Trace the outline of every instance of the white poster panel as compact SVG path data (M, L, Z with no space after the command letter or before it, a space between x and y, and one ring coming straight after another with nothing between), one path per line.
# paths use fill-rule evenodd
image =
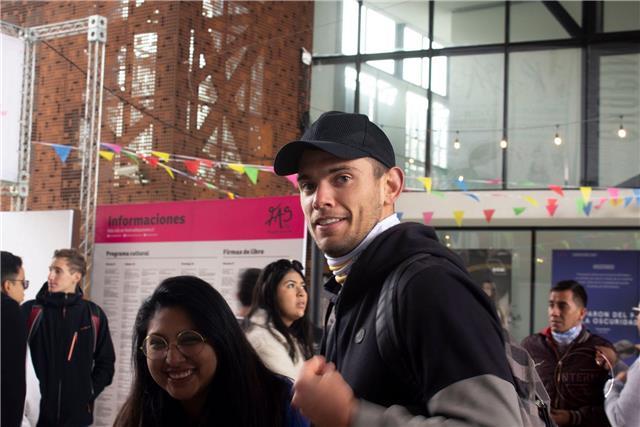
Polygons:
M0 180L4 181L17 182L18 178L18 164L22 91L24 49L25 41L0 32L0 50L2 58L0 62L0 153L1 161Z
M269 198L102 206L98 207L91 296L106 312L116 353L116 370L113 382L100 396L96 405L94 426L110 426L129 393L132 382L131 353L133 327L138 308L164 278L180 275L194 275L210 283L224 296L233 311L237 313L236 289L239 273L246 268L260 268L280 258L301 260L304 264L305 236L304 220L297 196Z

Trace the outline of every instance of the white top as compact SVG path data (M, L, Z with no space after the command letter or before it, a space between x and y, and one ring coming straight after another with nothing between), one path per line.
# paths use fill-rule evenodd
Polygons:
M605 385L605 393L611 389L605 400L605 411L612 427L636 427L640 426L640 356L631 366L627 372L626 384L618 380L609 380Z
M266 322L267 315L264 310L260 309L249 318L251 323L246 332L247 338L266 366L275 373L288 377L295 381L304 361L302 350L295 337L292 336L297 357L296 363L293 362L288 353L286 338L270 324L271 330L267 329Z

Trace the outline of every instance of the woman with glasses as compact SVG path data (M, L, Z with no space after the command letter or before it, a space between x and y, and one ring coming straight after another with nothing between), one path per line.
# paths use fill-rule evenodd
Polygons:
M290 381L269 371L254 352L244 336L231 310L221 295L207 282L192 276L181 276L165 279L139 309L134 327L133 354L134 377L130 394L115 421L115 426L235 426L296 427L309 425L297 411L290 407L291 389Z
M249 341L265 364L273 371L296 380L298 372L304 361L313 355L312 342L309 322L306 315L308 297L301 262L281 259L267 265L262 271L257 281L251 310L245 320L245 330Z

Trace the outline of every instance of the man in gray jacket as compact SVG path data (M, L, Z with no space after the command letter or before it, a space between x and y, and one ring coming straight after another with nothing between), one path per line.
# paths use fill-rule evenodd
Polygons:
M386 135L364 115L330 112L322 115L299 140L285 145L276 156L273 169L280 175L298 174L301 203L309 231L324 254L334 275L324 287L333 295L327 318L320 356L313 358L304 365L296 383L293 402L318 427L375 426L470 426L517 427L522 425L513 379L506 359L499 320L494 307L480 288L473 283L459 258L438 241L432 228L418 224L401 224L393 206L403 189L404 172L396 166L392 145ZM399 347L383 358L378 345L376 331L376 308L384 280L406 259L424 255L417 263L418 273L397 289ZM396 368L405 358L407 363L402 376Z

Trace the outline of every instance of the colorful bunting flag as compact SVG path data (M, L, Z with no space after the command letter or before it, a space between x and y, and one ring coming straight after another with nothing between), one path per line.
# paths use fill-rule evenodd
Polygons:
M484 209L483 212L487 223L490 223L492 219L493 214L495 213L495 209Z
M558 200L554 198L548 198L547 201L547 205L551 206L556 205L557 205Z
M166 171L173 180L175 180L175 176L173 170L169 167L161 163L158 163L158 166L160 166L166 170Z
M586 216L589 216L591 212L592 206L592 202L587 202L589 203L584 204L583 209L583 211Z
M235 194L231 192L227 192L227 195L229 199L234 200L235 198Z
M185 167L189 173L193 175L197 175L199 171L200 165L200 161L198 160L185 160L184 163Z
M458 210L453 212L454 217L455 221L458 226L459 227L463 226L462 225L464 215L464 211Z
M514 207L513 210L514 214L517 216L521 215L526 209L526 207Z
M477 202L480 202L480 200L478 196L476 194L472 193L463 193L464 195L469 197L473 199Z
M640 189L633 189L634 195L634 197L636 198L636 202L639 206L640 204Z
M121 146L116 144L106 143L102 142L100 145L116 153L120 153L122 149L122 147Z
M72 148L70 146L60 145L52 145L53 148L56 153L62 162L63 163L65 163L70 153Z
M165 152L156 151L152 151L152 155L153 155L165 162L168 162L170 158L170 154Z
M599 200L598 204L595 207L595 209L599 209L606 203L608 199L605 197L601 197Z
M562 197L564 197L563 189L562 186L556 185L549 185L548 188L552 191L558 194Z
M445 198L446 196L444 192L432 190L431 194L441 198Z
M199 160L202 165L203 166L210 169L211 168L213 167L213 161L212 161L208 159L199 159Z
M592 189L592 187L580 187L580 193L581 191L583 201L586 203L590 200Z
M430 177L419 177L416 179L422 183L427 193L431 193L432 187L432 178Z
M538 201L534 198L530 196L524 196L523 199L528 202L532 205L536 207L538 206Z
M114 152L107 151L103 150L100 150L99 153L100 156L105 159L109 161L112 161L114 156Z
M256 185L258 180L258 175L259 171L257 168L246 166L245 169L245 173L253 184Z
M578 199L576 199L576 203L577 207L579 213L583 213L584 208L585 204L585 202L580 198Z
M467 184L463 181L465 180L460 180L456 179L455 182L456 186L460 189L465 192L469 190L468 189Z
M423 221L425 225L427 225L431 222L434 212L430 211L428 212L423 212Z
M631 203L633 200L633 196L629 196L624 198L624 208L628 207Z
M284 177L297 189L298 187L297 174L294 174L290 175Z
M397 215L399 220L402 220L402 218L404 214L404 212L396 212Z
M549 216L553 217L558 207L558 205L556 204L550 204L546 206L546 209L549 215Z
M139 162L137 156L134 154L126 151L122 151L122 155L123 154L128 158L133 161L136 165L139 165Z
M241 174L245 173L245 169L244 165L236 163L232 163L234 164L228 164L227 166L231 169Z
M153 167L156 167L159 163L159 159L158 157L150 156L148 157L146 157L146 161Z

